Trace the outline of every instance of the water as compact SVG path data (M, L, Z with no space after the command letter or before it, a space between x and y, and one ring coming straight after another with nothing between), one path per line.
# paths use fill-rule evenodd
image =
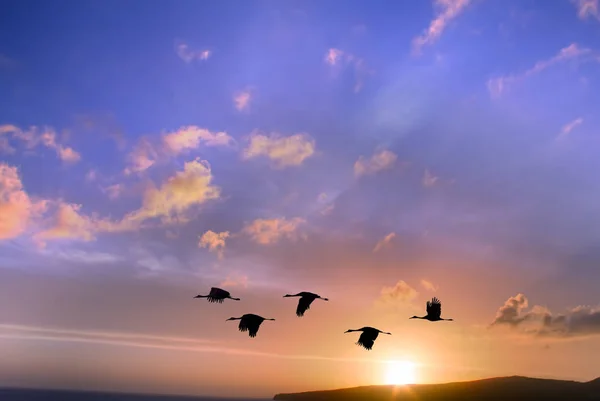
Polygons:
M0 389L0 401L266 401L266 399L246 398L221 398L201 397L179 396L147 395L125 394L73 391L51 390L8 389Z

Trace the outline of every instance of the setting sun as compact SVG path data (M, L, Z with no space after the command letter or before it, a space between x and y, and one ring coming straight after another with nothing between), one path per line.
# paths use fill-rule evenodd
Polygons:
M415 364L409 361L392 361L388 363L388 365L385 374L385 384L400 385L410 384L415 382Z

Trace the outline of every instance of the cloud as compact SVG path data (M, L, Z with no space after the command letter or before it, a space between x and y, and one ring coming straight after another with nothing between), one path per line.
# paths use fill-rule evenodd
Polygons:
M357 93L361 90L364 84L364 77L373 73L367 66L363 59L352 54L335 48L329 48L324 57L324 62L332 67L340 67L344 65L351 65L354 69L355 81L354 88L354 92Z
M126 175L143 172L151 167L160 161L168 160L172 157L193 149L198 149L201 145L210 147L223 146L229 146L234 144L235 140L225 132L213 132L207 129L192 125L181 127L175 131L164 133L161 137L159 142L154 144L147 138L141 138L127 157L127 166L124 171Z
M600 11L599 0L570 0L575 5L577 9L578 17L583 20L591 17L595 18L600 21Z
M384 248L385 247L396 237L396 233L392 232L388 234L382 239L377 243L373 250L373 252L377 252Z
M558 140L559 139L563 138L570 134L571 131L575 128L583 123L583 118L580 117L566 124L562 127L561 131L558 136Z
M426 169L423 176L422 181L422 185L425 187L431 187L435 185L438 181L440 177L435 176L427 169Z
M82 204L67 203L59 200L49 202L55 211L51 220L50 226L35 234L33 238L41 247L45 246L45 240L57 240L64 239L88 241L92 241L96 239L96 234L100 232L116 232L134 230L135 226L126 221L113 221L105 218L101 218L94 214L90 216L81 213Z
M203 50L192 50L187 43L178 43L175 48L176 53L181 59L187 63L197 60L203 61L208 59L211 55L211 51L207 49Z
M339 62L343 60L344 52L341 50L333 48L330 48L327 52L324 59L325 62L330 65L335 65L339 63Z
M113 200L118 198L122 193L124 189L124 188L123 184L114 184L109 186L102 189L102 191L106 193L108 195L109 199Z
M161 218L164 224L182 223L190 220L185 214L191 207L201 205L210 200L219 199L222 190L212 184L213 177L211 171L210 164L206 161L197 158L184 164L184 169L169 178L157 189L153 184L145 191L141 208L125 216L124 220L133 223L139 223L145 220L155 218Z
M438 290L439 287L434 285L433 283L427 280L423 279L420 282L423 288L427 289L426 290L434 292Z
M220 286L225 287L236 287L240 286L245 288L248 287L248 278L246 275L234 274L229 274L226 279L220 283Z
M246 90L239 91L234 94L233 99L234 105L236 109L240 111L247 110L248 107L252 98L252 92L248 89L244 89Z
M414 55L420 55L423 47L426 45L430 45L437 41L450 21L454 19L470 4L470 0L434 0L434 5L438 10L434 19L430 22L429 26L421 35L414 38L412 42L412 51Z
M379 300L385 304L396 304L407 303L413 300L418 294L418 292L404 281L400 280L392 287L382 287L381 294Z
M522 334L538 337L551 337L559 339L564 339L596 335L600 335L600 307L583 306L579 306L572 308L561 314L553 314L548 308L537 305L533 306L529 311L524 311L528 306L528 301L524 294L518 294L517 296L509 298L499 310L491 326L502 324L508 325L514 329L528 323L521 331Z
M266 219L257 219L245 225L242 230L242 233L250 236L252 240L260 244L265 245L273 244L285 237L292 240L296 240L298 236L297 230L300 225L306 222L304 219L296 217L291 219L280 218Z
M4 163L0 163L0 240L8 239L17 237L25 232L33 219L40 217L47 208L47 201L43 200L32 200L25 191L21 180L19 176L17 168Z
M142 138L136 145L127 157L128 165L123 172L127 175L134 173L140 173L146 170L155 164L158 159L158 154L154 147L146 138Z
M492 98L500 97L508 88L517 82L531 76L539 73L551 66L561 62L567 61L573 59L578 59L593 52L589 48L581 48L575 43L573 43L568 46L560 50L556 55L549 59L540 61L534 64L534 66L522 73L517 75L511 75L496 77L489 79L487 83L488 90Z
M238 355L284 359L340 361L347 362L372 362L371 360L355 358L335 358L316 355L285 354L267 353L246 349L225 347L220 342L209 339L154 335L139 333L82 330L78 330L6 324L0 324L0 338L8 339L31 340L36 342L43 341L69 342L97 344L166 350L172 350L190 352Z
M63 161L69 163L75 163L81 160L81 155L71 147L67 147L57 142L56 133L53 128L47 127L40 128L32 125L29 129L25 130L13 125L8 124L0 126L0 135L7 134L24 143L27 149L32 149L41 144L46 147L54 150L59 158ZM14 151L5 137L2 141L5 148L10 152Z
M206 129L191 125L183 127L176 131L165 134L162 138L165 147L172 153L178 154L186 150L198 148L201 143L207 146L228 146L234 143L234 139L225 132L212 132Z
M268 158L272 161L275 168L282 168L301 165L305 160L313 155L315 151L315 141L308 134L300 133L285 137L275 133L268 136L255 132L250 135L248 146L243 150L243 159L249 159L264 156Z
M197 246L210 249L208 251L217 252L219 259L222 259L225 246L225 240L231 235L228 231L216 233L216 232L209 230L199 237L199 242Z
M515 296L508 299L503 306L498 309L496 316L491 325L505 325L514 326L518 325L527 319L528 315L520 313L528 307L528 299L524 294L520 293Z
M368 159L361 155L355 163L354 166L354 176L359 177L365 175L374 174L380 171L393 167L397 159L397 155L388 150L382 150L375 153Z

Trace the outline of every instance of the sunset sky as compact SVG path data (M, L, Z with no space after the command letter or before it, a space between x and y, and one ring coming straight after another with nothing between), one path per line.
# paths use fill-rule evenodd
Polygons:
M388 383L390 362L413 363L416 383L435 383L513 374L589 381L600 374L600 156L600 8L598 0L246 1L4 1L0 4L0 385L234 396L271 396L275 393ZM237 323L225 319L253 313L277 320L264 322L255 339L238 331ZM344 330L372 326L393 334L379 337L370 352L355 345L359 333L344 334ZM302 319L295 316L296 300L282 295L310 290L330 299L316 302ZM425 314L425 302L435 296L442 300L442 316L456 321L435 323L407 318ZM213 304L192 297L220 286L243 300Z

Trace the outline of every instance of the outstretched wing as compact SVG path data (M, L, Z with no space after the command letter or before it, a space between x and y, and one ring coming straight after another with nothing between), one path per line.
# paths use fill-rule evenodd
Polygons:
M441 315L441 304L439 300L435 297L431 299L433 300L427 302L427 315L430 317L435 318L439 318Z
M224 299L228 297L229 293L226 291L219 288L213 287L212 287L207 298L208 301L212 303L223 303Z
M310 297L300 297L298 305L296 311L297 316L299 316L299 317L303 316L305 312L309 309L311 304L314 300L314 298Z
M367 332L362 332L356 344L363 347L367 350L371 350L374 344L374 340L371 335Z
M247 319L244 317L243 316L241 320L240 318L240 322L238 327L240 332L243 332L248 331L249 328L249 324L248 319Z
M257 315L252 315L252 314L247 317L247 327L249 334L250 337L256 337L258 331L261 324L264 320L263 318Z

